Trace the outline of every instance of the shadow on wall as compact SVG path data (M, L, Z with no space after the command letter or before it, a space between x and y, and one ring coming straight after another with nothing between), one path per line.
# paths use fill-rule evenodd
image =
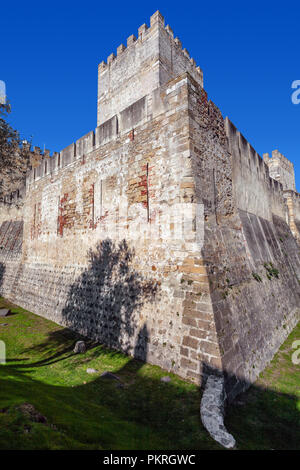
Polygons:
M1 261L0 263L0 292L1 294L1 290L4 278L5 270L5 266Z
M133 249L129 248L125 239L118 243L106 239L98 244L95 251L90 250L88 266L75 283L71 286L66 304L62 312L65 325L85 336L104 343L111 348L122 350L127 353L132 352L135 343L134 355L139 358L145 360L148 332L141 330L136 340L136 332L138 327L139 311L145 302L153 302L157 292L157 285L156 281L147 280L137 271L133 268L132 264L135 254Z

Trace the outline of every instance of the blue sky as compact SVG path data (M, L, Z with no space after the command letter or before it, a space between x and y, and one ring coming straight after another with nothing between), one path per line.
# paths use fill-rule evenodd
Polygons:
M11 123L20 130L25 139L33 135L33 144L58 152L96 126L97 96L97 65L103 60L132 34L137 35L138 27L144 23L149 24L149 18L158 9L200 67L204 73L204 85L210 97L231 120L261 155L276 148L295 164L297 187L300 191L300 106L292 103L292 82L300 79L300 6L299 2L227 1L203 2L199 1L183 3L174 1L144 2L134 0L130 2L73 1L29 2L6 2L1 4L1 48L0 79L6 82L7 95L12 105Z

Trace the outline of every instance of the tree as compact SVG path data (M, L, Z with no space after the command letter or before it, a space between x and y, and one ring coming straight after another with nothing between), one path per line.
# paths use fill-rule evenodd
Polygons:
M29 146L22 145L19 132L12 127L8 122L8 116L11 110L10 104L0 104L0 197L2 200L4 196L20 188L24 183L27 170L30 160L30 155Z

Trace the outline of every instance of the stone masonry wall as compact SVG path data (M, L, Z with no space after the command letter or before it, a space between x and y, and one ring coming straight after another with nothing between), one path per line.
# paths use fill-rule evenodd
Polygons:
M202 362L202 367L217 373L224 370L229 401L252 383L269 362L280 345L299 320L299 285L300 265L299 248L288 224L287 209L282 185L269 177L268 169L262 160L228 120L224 121L218 108L208 100L205 91L190 79L189 96L190 135L191 166L197 204L204 204L204 241L201 251L207 282L205 291L212 304L199 308L199 299L193 298L184 314L190 316L203 335L198 350L198 356ZM214 326L210 335L204 334L210 321ZM202 310L201 319L190 312ZM192 323L189 336L196 336ZM206 355L208 351L214 355L208 359Z
M144 110L133 113L130 106L104 144L97 145L97 138L86 137L88 150L85 154L78 143L55 156L48 168L35 169L29 176L28 189L24 210L24 232L21 271L18 275L18 284L4 294L23 307L76 330L99 341L175 372L199 383L202 375L203 356L206 362L214 362L219 356L208 289L208 280L199 245L201 241L201 224L197 230L189 132L189 99L190 77L184 74L143 99L139 105ZM141 121L134 128L123 123L140 116Z
M129 37L126 48L119 46L116 59L112 54L99 68L98 127L53 156L38 154L37 164L33 165L26 178L26 196L22 207L4 204L0 213L0 287L2 295L35 313L44 316L107 345L164 368L199 384L210 372L225 373L227 391L230 401L256 379L299 319L300 271L299 245L300 219L299 194L270 177L269 167L228 119L224 120L217 106L207 99L201 72L157 12L151 19L149 29L145 24L139 30L139 38Z
M211 293L222 360L222 366L227 376L227 391L230 399L234 398L240 391L248 387L265 367L299 319L299 285L300 265L299 248L288 224L287 208L282 185L269 177L266 166L257 154L231 123L227 119L225 128L232 160L232 181L235 211L210 231L210 243L205 245L206 257L209 256L211 263L210 269Z
M293 234L296 239L300 242L300 196L297 192L290 190L285 190L284 193L284 197L286 202L288 215L288 223Z
M9 298L11 291L15 289L18 283L19 275L22 270L21 257L22 252L23 230L23 220L10 220L1 223L0 228L0 283L2 296Z

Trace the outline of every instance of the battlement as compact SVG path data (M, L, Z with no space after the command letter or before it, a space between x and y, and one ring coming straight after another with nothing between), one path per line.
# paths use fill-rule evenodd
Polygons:
M50 153L47 149L42 155L40 147L34 147L31 159L31 164L26 176L26 188L44 177L51 177L53 174L63 170L79 161L83 164L87 161L88 155L103 146L113 144L114 141L125 136L128 142L130 141L132 132L136 132L138 128L151 120L157 115L166 111L166 104L163 105L158 92L162 92L169 96L177 93L182 86L186 85L190 77L188 72L168 83L164 86L142 97L124 109L117 115L113 116L91 131L59 152L55 152L50 157ZM208 106L213 107L212 102Z
M294 166L292 162L290 161L282 154L278 150L274 150L272 152L272 156L270 159L269 153L264 153L263 156L264 162L268 165L269 169L269 173L272 178L280 182L285 190L291 190L296 191L295 181Z
M106 62L102 61L99 65L98 70L98 126L110 118L155 89L181 74L187 71L203 88L203 72L196 64L193 58L191 58L187 49L183 48L180 39L174 37L173 31L169 25L165 26L163 17L158 10L150 19L150 27L144 24L138 28L138 38L133 34L128 37L126 47L122 44L118 47L116 52L109 55Z
M47 149L42 155L39 147L34 147L34 151L32 152L31 165L27 173L26 180L26 185L27 189L33 183L46 176L50 176L55 172L62 170L65 167L79 160L83 162L89 153L110 142L139 125L143 124L148 119L147 112L148 107L147 104L149 97L145 96L122 111L119 116L116 115L103 123L94 130L91 131L59 152L55 152L50 157L50 153Z

